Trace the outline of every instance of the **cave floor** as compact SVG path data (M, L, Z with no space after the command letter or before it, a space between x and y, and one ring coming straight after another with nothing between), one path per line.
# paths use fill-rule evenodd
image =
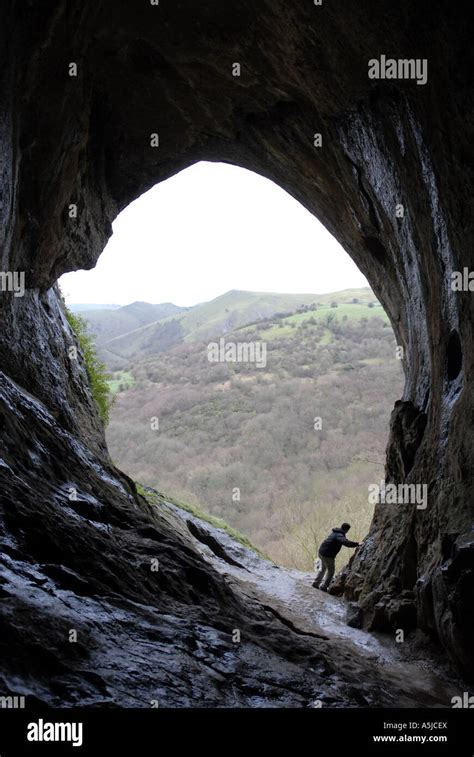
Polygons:
M44 406L0 373L0 405L3 415L3 441L0 468L0 694L26 696L28 703L56 707L151 707L157 701L160 707L398 707L451 707L451 697L469 689L447 669L447 660L425 639L415 633L398 645L392 637L350 627L345 622L347 606L343 600L311 588L314 575L276 566L220 530L160 497L157 505L136 494L131 481L62 428ZM78 499L67 497L73 483ZM160 570L150 569L156 558Z
M452 697L464 689L437 657L427 640L416 636L399 645L389 636L347 626L345 619L347 607L345 601L312 588L313 575L274 565L223 532L165 501L157 510L156 519L164 531L184 540L196 553L205 569L192 575L193 579L213 574L213 587L220 585L215 614L198 615L198 603L193 608L164 595L158 604L132 601L116 593L97 595L77 573L61 565L37 565L22 561L12 545L0 560L4 637L10 653L5 661L15 672L0 677L3 692L28 696L30 701L53 706L146 707L156 700L161 707L450 707ZM243 638L233 645L229 635L241 627ZM77 629L77 643L69 644L63 635ZM186 589L175 574L171 583L179 593ZM133 547L132 535L128 533L126 543Z
M451 698L458 693L461 685L452 671L437 655L443 654L421 633L412 634L403 642L395 642L395 635L372 632L349 626L346 621L348 603L340 598L313 588L314 574L277 566L236 542L224 532L218 530L186 513L186 523L194 522L199 531L194 533L198 538L201 531L203 557L213 562L231 584L235 582L252 598L260 602L283 622L298 633L323 638L337 645L349 657L351 669L364 678L368 666L379 671L388 688L399 692L399 706L406 705L405 697L413 707L413 699L421 706L449 707ZM212 548L205 544L204 532L213 533L224 547L225 555L217 556ZM167 502L167 506L177 512L174 506Z

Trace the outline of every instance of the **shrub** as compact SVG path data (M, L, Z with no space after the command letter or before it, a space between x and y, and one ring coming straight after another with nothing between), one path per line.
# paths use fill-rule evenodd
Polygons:
M113 399L108 381L108 376L105 365L99 360L93 336L87 332L87 323L84 318L71 312L66 306L64 306L67 320L81 348L84 358L86 370L89 381L92 396L96 404L99 415L105 425L109 423L110 411L112 405Z

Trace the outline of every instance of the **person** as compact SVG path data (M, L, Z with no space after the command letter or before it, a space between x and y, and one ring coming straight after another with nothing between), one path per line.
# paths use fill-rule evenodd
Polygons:
M343 546L354 548L359 546L359 542L354 542L347 539L346 535L350 528L350 524L345 522L338 528L333 528L331 533L321 544L318 552L321 562L321 567L312 586L323 591L327 591L334 575L335 569L335 557ZM321 584L326 573L326 578L323 584Z

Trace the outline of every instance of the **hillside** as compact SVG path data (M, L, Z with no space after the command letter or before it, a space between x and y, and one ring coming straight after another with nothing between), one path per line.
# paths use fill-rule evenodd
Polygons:
M116 337L139 329L151 323L156 322L166 317L180 313L186 310L171 303L153 304L142 302L135 302L128 305L116 308L107 308L103 306L99 309L93 310L81 310L81 306L71 306L72 311L82 313L89 325L90 331L96 335L96 340L99 347Z
M395 356L394 337L385 314L368 290L317 297L317 309L299 305L300 312L272 316L225 332L225 341L242 342L263 341L267 348L265 368L249 363L209 363L207 348L209 339L198 338L204 321L195 318L196 332L190 329L190 318L202 305L185 314L189 337L156 355L131 362L126 373L115 374L116 401L108 433L108 446L117 465L138 480L224 519L251 539L257 547L281 564L307 569L311 568L317 541L337 522L348 518L354 525L353 539L365 536L373 512L367 501L367 485L381 478L390 411L402 392L402 370ZM217 312L216 329L221 328L221 303L208 303L206 329ZM151 429L151 418L159 418L159 431ZM229 313L229 319L239 322L242 314ZM322 420L322 429L314 429L316 417ZM218 299L228 302L235 292Z
M370 302L377 303L369 287L358 290L348 290L334 294L288 294L252 292L232 290L208 302L202 303L190 308L179 308L171 304L153 305L138 303L112 311L89 312L85 314L92 332L96 334L101 357L113 369L127 368L129 362L160 354L175 345L223 335L242 326L268 318L277 314L292 313L304 307L328 308L331 302L336 302L341 306L350 305L355 298L364 306Z

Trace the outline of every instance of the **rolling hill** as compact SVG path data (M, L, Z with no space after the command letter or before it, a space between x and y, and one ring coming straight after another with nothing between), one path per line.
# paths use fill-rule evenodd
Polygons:
M113 352L109 353L105 345L113 339L131 334L151 324L155 324L165 318L183 313L188 309L170 303L152 304L144 302L136 302L120 307L110 307L102 306L94 310L84 309L84 306L72 305L71 310L81 315L87 320L89 331L95 335L95 339L101 356L111 367L115 367L116 357Z
M91 332L95 333L100 356L112 370L126 369L130 363L165 352L175 345L222 336L230 331L279 315L286 315L297 319L305 316L304 311L309 307L318 319L324 317L325 311L335 305L346 309L349 316L355 318L356 310L361 318L365 313L370 302L385 317L372 292L368 287L321 295L315 294L291 294L267 293L232 290L210 301L188 308L180 308L169 303L154 306L147 303L136 303L111 311L102 310L85 313Z
M132 477L230 523L278 563L310 569L318 540L335 524L347 519L352 522L355 540L365 536L373 509L367 502L367 486L383 475L383 452L387 441L389 414L403 387L401 363L396 357L394 336L387 317L369 289L325 295L269 295L233 291L177 316L171 316L111 343L127 342L135 351L124 369L114 372L111 385L117 397L107 432L109 449L115 462ZM260 342L266 345L266 365L260 368L249 362L208 362L208 343L221 335L229 342ZM150 429L150 418L159 418L159 431ZM314 418L322 417L322 429L314 430ZM232 498L236 488L240 498ZM268 308L272 315L261 315Z

